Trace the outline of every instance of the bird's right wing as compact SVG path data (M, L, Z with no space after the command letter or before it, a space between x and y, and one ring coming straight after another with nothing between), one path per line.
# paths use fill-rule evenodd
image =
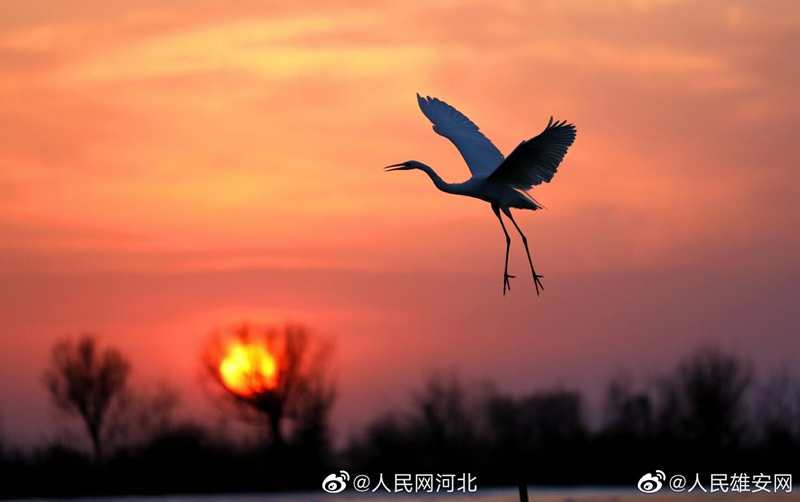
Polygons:
M574 142L576 135L576 127L563 121L553 123L552 116L545 130L537 136L521 143L490 176L489 180L503 181L514 188L521 190L528 190L534 186L551 180L555 174L568 149Z
M429 97L423 98L417 93L419 106L423 113L434 125L433 130L440 135L450 140L460 152L467 164L473 176L488 176L504 161L504 157L491 141L482 134L477 126L464 115L453 107L438 99Z

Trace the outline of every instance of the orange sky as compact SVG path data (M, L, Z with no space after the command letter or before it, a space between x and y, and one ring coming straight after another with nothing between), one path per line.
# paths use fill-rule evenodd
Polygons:
M40 380L50 344L61 336L91 329L129 353L142 383L164 378L185 391L188 410L203 402L195 389L201 348L213 326L243 317L302 320L337 340L341 392L336 421L343 432L402 398L428 368L457 368L469 377L488 377L515 391L562 382L591 390L622 366L633 371L662 366L701 342L712 341L749 353L765 365L798 364L800 250L800 147L800 70L795 55L800 44L800 7L794 2L575 1L284 2L157 1L7 2L0 8L0 405L6 436L39 438L52 417ZM384 174L381 166L412 159L430 164L448 181L465 180L469 173L453 146L433 132L415 102L415 92L441 97L467 114L504 153L544 128L550 115L576 123L579 135L554 181L532 192L549 210L519 215L547 292L537 300L518 239L512 243L511 273L518 273L510 297L501 297L504 241L487 203L440 194L421 172Z

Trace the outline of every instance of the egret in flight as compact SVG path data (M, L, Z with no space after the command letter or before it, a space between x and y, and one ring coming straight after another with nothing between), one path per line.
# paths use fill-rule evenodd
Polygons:
M511 240L499 211L504 213L514 225L521 236L532 272L537 295L543 287L540 279L544 277L535 273L526 237L512 216L510 208L534 210L544 208L526 193L532 187L551 180L576 136L576 128L565 121L554 122L552 117L542 133L521 143L505 158L495 145L481 133L478 127L463 114L443 101L429 97L423 98L417 94L418 103L423 113L433 124L433 131L453 142L466 162L473 177L462 183L447 183L429 166L414 160L388 166L384 170L389 171L418 169L425 172L439 190L448 193L473 197L489 202L500 223L506 238L506 247L503 294L510 289L509 279L516 277L508 274L508 260Z

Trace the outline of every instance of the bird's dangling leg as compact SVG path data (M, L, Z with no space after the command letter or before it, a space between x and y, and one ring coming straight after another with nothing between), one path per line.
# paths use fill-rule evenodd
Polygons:
M526 237L525 236L513 218L509 209L505 208L504 207L503 211L509 218L512 222L518 231L521 236L526 252L531 269L535 284L537 295L539 297L539 289L545 290L540 280L538 280L544 276L537 275L534 269L528 246Z
M509 235L505 227L500 214L499 206L492 204L492 208L497 217L500 222L502 228L505 235L507 244L505 258L504 276L503 295L505 296L507 290L511 291L509 278L515 278L515 276L508 274L508 261L510 248L510 244L511 240Z

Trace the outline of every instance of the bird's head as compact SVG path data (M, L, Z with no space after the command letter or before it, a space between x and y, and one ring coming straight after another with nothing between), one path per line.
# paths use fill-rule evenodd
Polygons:
M385 172L400 170L406 170L421 169L425 165L417 161L412 160L393 165L388 166L384 168Z

